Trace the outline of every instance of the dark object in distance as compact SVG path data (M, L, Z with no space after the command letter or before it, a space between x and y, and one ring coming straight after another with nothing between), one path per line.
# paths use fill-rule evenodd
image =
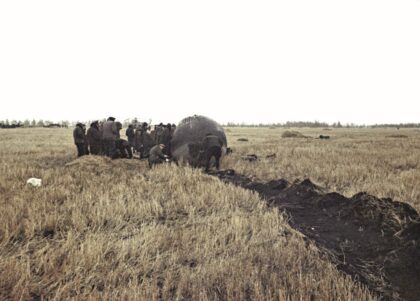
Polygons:
M50 123L52 124L45 125L44 128L60 128L63 127L59 124L55 123Z
M226 155L232 154L233 152L232 148L228 147L226 149Z
M394 135L389 135L385 137L387 138L408 138L408 137L407 135L397 134L392 134Z
M254 154L248 154L250 155L246 155L241 157L242 159L250 162L254 162L254 161L258 160L258 156Z
M240 138L238 139L237 140L237 141L244 142L248 142L249 140L245 138Z
M267 158L275 158L276 156L276 154L274 153L272 154L270 154L265 157Z
M330 136L326 135L321 135L320 134L319 139L330 139Z

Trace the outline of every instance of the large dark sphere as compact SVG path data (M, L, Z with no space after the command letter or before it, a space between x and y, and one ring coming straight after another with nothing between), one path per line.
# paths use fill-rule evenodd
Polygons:
M195 116L188 117L182 120L177 127L173 135L171 142L172 156L177 161L183 161L188 163L193 166L201 166L204 164L200 160L197 152L200 144L206 136L208 134L216 135L223 141L222 154L225 154L227 145L227 139L223 128L215 121L207 117L194 115Z

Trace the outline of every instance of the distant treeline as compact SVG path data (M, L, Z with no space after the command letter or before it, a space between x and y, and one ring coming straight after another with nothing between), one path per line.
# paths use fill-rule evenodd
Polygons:
M369 127L374 128L382 128L386 127L399 128L420 128L420 123L402 123L398 124L377 124L369 126Z
M359 125L352 123L348 123L344 124L337 122L331 124L324 122L312 121L314 122L302 121L290 121L283 123L260 123L256 124L240 123L235 123L229 122L222 126L229 127L260 127L299 128L303 127L316 128L420 128L420 123L411 123L389 124ZM36 127L56 128L63 127L70 127L75 126L76 122L64 121L58 122L54 122L47 120L26 120L22 121L12 120L11 121L7 120L0 120L0 128ZM126 127L130 124L137 123L137 118L131 119L126 119L122 121L123 126ZM87 125L91 124L89 120L86 124ZM148 123L152 123L150 119ZM101 120L105 122L105 119Z
M238 123L227 123L222 126L229 127L266 127L277 128L275 127L284 128L299 128L303 127L316 128L385 128L389 127L394 128L420 128L420 123L411 123L389 124L385 124L363 125L359 125L352 123L348 123L344 124L337 122L331 124L324 122L320 122L316 121L312 122L302 121L297 121L293 122L289 121L284 123L260 123L256 124Z
M0 120L0 128L17 128L21 127L30 128L40 127L49 128L61 128L74 127L78 121L65 121L55 122L47 120L26 120L22 121L16 120L5 120ZM131 124L136 124L139 122L137 118L132 119L126 119L121 122L124 128ZM93 120L82 122L89 126ZM105 118L98 121L106 122ZM151 121L149 119L149 124Z
M55 123L51 121L37 120L26 120L22 121L12 120L10 121L6 119L7 120L0 120L0 128L9 128L30 127L45 127L49 128L58 127L56 128L63 127L68 127L72 124L71 123L67 121L62 121L58 123Z

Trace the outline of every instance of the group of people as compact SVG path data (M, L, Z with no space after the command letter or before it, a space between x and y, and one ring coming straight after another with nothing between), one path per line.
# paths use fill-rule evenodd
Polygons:
M151 126L146 123L141 124L137 125L130 124L126 131L126 137L127 135L129 145L139 154L140 158L147 158L152 147L156 145L164 145L164 153L169 156L171 156L171 140L174 132L176 128L176 124L171 124L169 123L165 125L162 123L155 125L152 131Z
M120 132L122 128L122 124L113 117L109 117L105 122L93 121L87 131L84 123L77 123L73 133L74 142L77 148L78 157L90 154L95 155L104 155L113 159L120 158L133 158L133 153L138 154L139 159L149 158L149 166L163 162L171 157L171 139L176 127L174 124L162 124L156 125L152 131L151 127L148 123L134 124L130 124L126 130L126 134L128 141L120 137Z

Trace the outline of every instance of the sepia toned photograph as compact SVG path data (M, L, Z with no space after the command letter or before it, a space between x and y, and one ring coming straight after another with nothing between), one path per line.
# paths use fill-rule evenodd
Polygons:
M99 300L190 301L420 301L420 0L364 0L194 1L2 0L0 10L0 301Z

